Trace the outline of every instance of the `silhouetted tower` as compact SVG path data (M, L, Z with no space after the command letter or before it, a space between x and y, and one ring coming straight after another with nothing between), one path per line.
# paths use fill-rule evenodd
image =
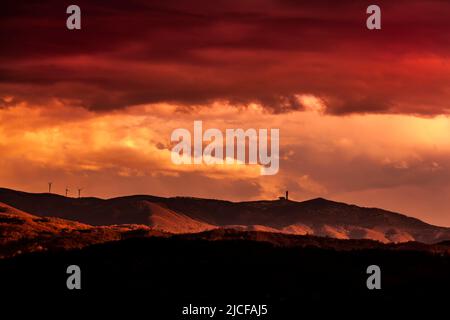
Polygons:
M285 194L285 199L288 200L288 191L286 191Z
M79 188L78 191L78 198L81 198L81 190L83 189Z
M52 182L48 182L48 192L51 193Z
M67 198L69 190L68 187L66 187L65 191L65 195Z

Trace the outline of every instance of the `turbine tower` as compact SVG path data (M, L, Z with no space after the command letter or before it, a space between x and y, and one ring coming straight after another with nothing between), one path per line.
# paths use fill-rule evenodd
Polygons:
M68 187L66 187L65 192L65 196L68 197L68 193L69 191Z
M51 193L52 182L48 182L48 193Z
M78 188L78 198L81 198L81 193L82 189L80 188Z

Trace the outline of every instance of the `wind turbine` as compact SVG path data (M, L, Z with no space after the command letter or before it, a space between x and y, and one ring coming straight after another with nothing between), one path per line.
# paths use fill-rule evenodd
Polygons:
M52 182L48 182L48 192L51 193Z
M68 197L68 193L69 191L68 187L66 187L65 192L65 196Z
M81 198L81 193L82 189L80 188L78 188L78 198Z

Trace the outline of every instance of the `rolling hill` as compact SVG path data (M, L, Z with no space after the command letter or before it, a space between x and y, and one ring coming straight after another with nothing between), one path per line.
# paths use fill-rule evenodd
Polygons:
M3 203L0 203L0 258L10 257L24 253L45 251L49 250L56 250L79 249L89 245L128 238L142 235L149 236L153 235L164 236L164 234L144 225L138 225L134 224L128 225L94 226L59 218L35 216L16 209Z
M417 219L397 213L375 208L366 208L332 201L320 198L301 202L284 200L266 201L234 202L219 200L179 197L167 198L144 195L138 195L108 199L90 198L68 198L53 194L35 194L0 188L0 201L18 209L37 216L49 216L72 220L95 226L108 225L133 224L146 225L155 229L171 233L193 233L220 228L231 228L243 231L256 231L277 232L286 234L323 236L341 239L371 239L386 243L416 241L426 243L435 243L450 239L450 228L434 226Z

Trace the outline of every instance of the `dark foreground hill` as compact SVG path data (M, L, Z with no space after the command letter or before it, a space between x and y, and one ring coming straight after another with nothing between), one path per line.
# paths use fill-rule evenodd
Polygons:
M268 305L269 316L261 317L240 316L232 317L223 313L216 315L214 319L296 319L315 314L335 316L338 309L348 318L361 317L360 308L385 314L393 310L402 311L405 306L410 310L412 305L433 308L443 305L448 298L450 285L450 240L431 245L415 242L387 243L366 239L342 239L261 231L244 231L236 229L216 228L198 233L174 234L163 233L145 225L122 225L94 226L59 218L35 216L0 203L0 253L4 254L0 262L0 277L2 310L15 304L46 314L57 307L64 308L64 312L79 310L91 314L93 310L105 317L105 313L113 313L116 319L120 309L128 319L132 315L160 319L205 319L209 317L187 317L182 315L182 308L189 305L213 306L226 311L230 304ZM78 291L67 290L67 268L70 264L80 266L82 273L82 289ZM370 264L381 267L382 290L367 290L367 268Z
M173 233L192 233L219 228L232 228L245 231L260 231L279 232L288 234L324 236L342 239L373 239L384 243L416 241L426 243L435 243L450 239L450 228L434 226L404 215L375 208L365 208L327 200L320 198L302 202L283 200L269 201L235 202L206 199L176 197L168 198L140 195L109 199L87 198L75 199L52 194L34 194L0 188L0 201L28 213L39 216L50 216L77 221L94 226L128 224L143 224L162 231Z
M76 250L27 254L0 261L0 280L2 291L8 293L6 301L20 297L20 301L27 306L28 297L45 301L43 305L69 304L68 310L79 310L89 303L100 309L101 301L106 301L105 310L124 310L154 318L158 313L157 319L207 319L203 317L183 317L181 313L182 307L190 304L199 305L215 305L225 310L227 304L268 304L270 316L261 319L300 319L311 312L322 315L327 311L333 314L342 313L351 318L361 315L359 308L363 306L372 313L377 311L385 315L405 307L409 310L415 305L436 308L447 298L450 286L450 255L422 250L393 248L372 241L362 240L360 246L354 244L354 249L341 250L333 248L333 241L343 243L350 240L333 240L329 246L315 246L314 242L327 242L326 238L307 239L306 246L286 246L266 241L253 241L262 233L221 230L194 236L135 238L95 245ZM67 267L74 264L80 266L82 273L82 288L79 292L66 289ZM382 290L367 290L367 267L374 264L380 266L382 273ZM228 319L233 317L219 315L215 319ZM235 319L260 319L241 316Z

